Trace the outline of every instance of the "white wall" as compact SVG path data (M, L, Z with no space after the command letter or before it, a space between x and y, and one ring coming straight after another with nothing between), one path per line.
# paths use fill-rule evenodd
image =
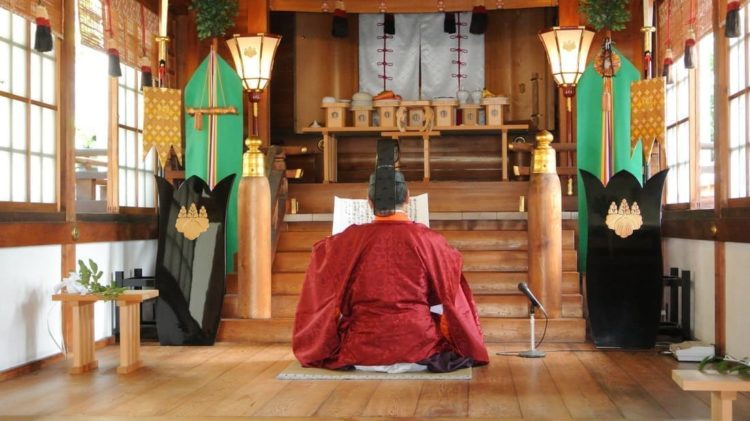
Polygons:
M737 357L750 357L750 244L742 243L726 243L725 253L726 263L726 343L727 353Z
M52 288L61 281L61 245L11 248L0 248L0 267L3 271L0 277L0 372L60 352L48 332L48 324L56 341L61 342L61 319L60 304L51 302ZM101 280L108 283L111 279L111 272L115 270L125 270L128 277L132 268L141 267L145 275L152 275L154 271L157 244L156 240L81 244L76 247L77 257L83 259L93 258L104 274ZM96 303L95 338L100 339L111 335L111 312L109 303Z
M714 296L715 272L714 243L710 241L691 240L671 238L664 239L663 256L665 274L669 273L669 268L676 267L682 270L690 270L692 284L691 299L692 297L691 324L694 337L703 341L711 343L715 340L715 301Z
M3 271L0 277L0 371L60 352L48 334L47 324L49 315L49 325L55 333L56 341L60 342L60 323L61 319L59 303L51 303L52 287L60 281L61 255L61 245L38 247L0 248L0 267Z

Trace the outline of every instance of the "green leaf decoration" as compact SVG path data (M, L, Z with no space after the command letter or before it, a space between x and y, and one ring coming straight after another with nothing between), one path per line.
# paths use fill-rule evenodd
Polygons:
M629 0L582 0L579 7L579 11L586 16L588 24L598 31L604 29L614 31L618 31L624 29L630 20L629 5Z
M235 20L238 10L238 0L191 0L190 9L195 11L196 17L197 34L200 40L213 37L221 37L225 35L227 30L235 25Z
M713 369L722 374L736 374L745 377L750 378L750 364L747 359L743 360L738 360L728 356L724 357L708 357L701 361L699 365L699 370L703 371L706 369Z
M79 269L79 275L80 279L79 283L91 291L91 293L101 295L106 300L115 300L117 297L128 289L124 287L118 287L113 283L111 283L107 286L100 284L99 281L103 274L99 269L98 264L91 259L89 259L89 266L86 265L83 260L79 259L78 261Z

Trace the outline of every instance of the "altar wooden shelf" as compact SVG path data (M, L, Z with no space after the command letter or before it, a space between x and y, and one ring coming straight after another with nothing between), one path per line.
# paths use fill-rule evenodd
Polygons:
M505 124L498 126L435 126L431 132L425 133L415 130L399 131L397 127L337 127L333 128L321 127L310 127L302 129L303 133L321 134L323 138L323 154L324 160L323 183L337 182L338 155L337 150L337 136L376 136L396 138L414 137L423 139L424 157L424 181L429 181L430 174L429 153L429 143L430 137L438 137L442 135L453 134L457 135L468 134L500 134L501 145L502 181L509 181L508 160L508 133L512 131L525 131L529 129L528 124Z
M95 358L94 343L94 302L107 299L97 294L84 294L86 295L64 293L52 295L53 301L70 302L72 306L73 332L71 344L73 356L73 364L69 371L72 375L82 373L98 368L98 362ZM120 363L116 372L123 374L131 372L141 367L142 363L140 359L140 303L146 300L155 298L159 295L158 290L128 290L121 294L115 300L120 309Z

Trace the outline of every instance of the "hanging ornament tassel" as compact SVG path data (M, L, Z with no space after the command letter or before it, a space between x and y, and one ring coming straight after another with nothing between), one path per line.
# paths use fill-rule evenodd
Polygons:
M107 52L108 58L109 68L108 72L110 77L119 77L122 75L121 71L119 49L117 48L117 44L114 39L110 39L107 44Z
M456 33L456 22L455 13L451 12L447 12L445 13L444 22L444 32L447 33L452 34Z
M347 14L345 8L344 2L339 0L335 2L336 6L333 15L332 32L332 36L338 38L344 38L348 36L348 23Z
M395 35L396 31L395 30L395 18L394 14L390 13L385 13L384 16L384 33L388 35Z
M692 27L689 30L688 37L685 42L684 51L684 67L687 69L692 69L695 67L694 54L694 48L696 44L695 37L695 33Z
M485 33L487 26L488 17L486 8L482 3L473 7L471 21L469 31L472 34L479 35Z
M740 15L739 11L740 5L740 0L729 0L727 8L727 12L725 26L725 36L728 38L735 38L740 36Z
M663 71L662 76L666 78L666 83L671 84L674 82L672 64L673 66L673 55L671 47L667 47L663 64Z
M140 59L141 69L141 88L148 87L153 87L153 75L150 61L148 57L145 56Z
M46 8L41 3L37 4L35 12L36 16L36 25L34 49L39 52L50 52L53 48L53 39L49 17Z

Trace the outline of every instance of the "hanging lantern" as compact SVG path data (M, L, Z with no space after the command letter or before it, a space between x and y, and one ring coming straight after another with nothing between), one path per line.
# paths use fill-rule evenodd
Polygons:
M149 58L147 56L143 56L140 60L141 74L141 90L144 87L153 87L153 77L151 65Z

